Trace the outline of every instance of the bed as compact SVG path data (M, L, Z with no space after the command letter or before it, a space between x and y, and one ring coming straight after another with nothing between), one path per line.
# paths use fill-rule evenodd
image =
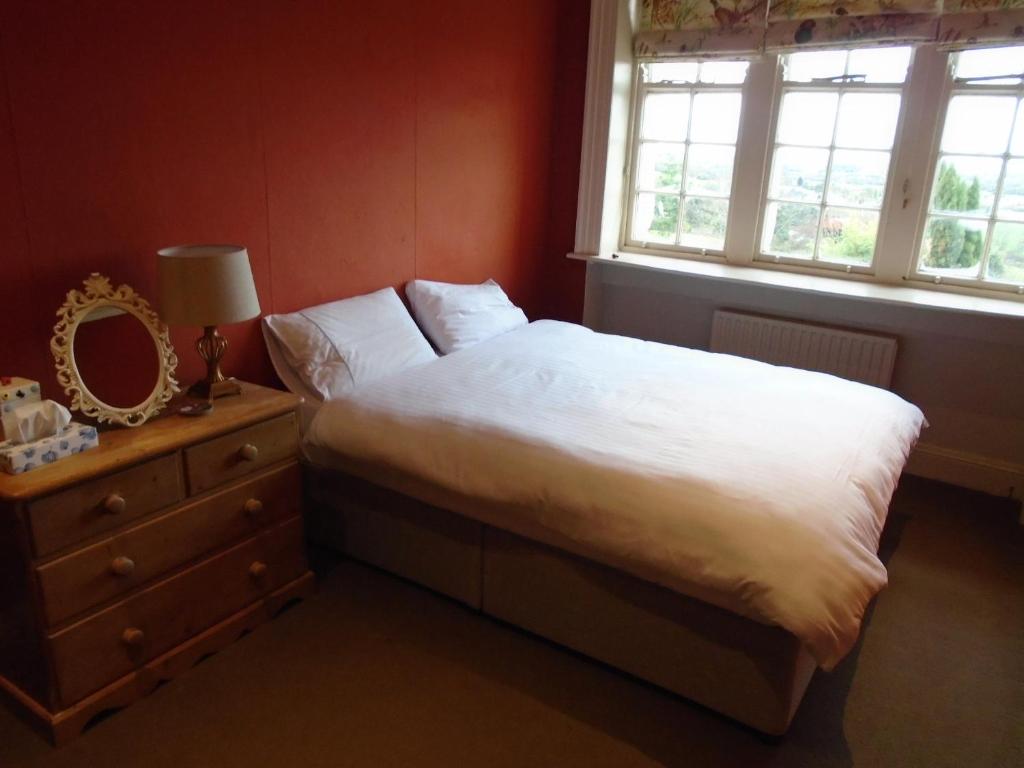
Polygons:
M318 407L305 432L313 535L340 550L456 598L474 609L534 632L703 704L767 734L786 731L816 667L834 668L856 641L865 609L887 580L876 552L891 495L924 421L919 410L889 392L816 373L598 333L570 323L538 321L376 379Z

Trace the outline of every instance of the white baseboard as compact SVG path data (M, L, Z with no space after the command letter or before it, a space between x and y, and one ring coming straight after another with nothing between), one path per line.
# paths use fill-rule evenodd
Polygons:
M1019 500L1024 499L1024 465L1016 464L920 442L911 454L906 470L910 474L936 480L1002 497L1007 497Z

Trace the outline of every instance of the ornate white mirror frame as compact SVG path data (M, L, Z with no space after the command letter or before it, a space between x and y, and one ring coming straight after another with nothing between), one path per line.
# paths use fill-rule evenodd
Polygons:
M178 361L170 342L167 326L162 323L147 301L141 297L130 287L123 284L114 289L109 278L93 272L84 282L84 290L70 290L63 305L57 313L59 317L50 346L56 365L58 383L71 398L70 407L100 422L107 422L132 427L139 426L164 408L174 393L179 391L177 382L173 376ZM84 383L75 359L74 340L79 326L95 309L109 307L132 315L144 325L156 348L158 363L158 377L153 389L143 402L128 408L109 405L94 395Z

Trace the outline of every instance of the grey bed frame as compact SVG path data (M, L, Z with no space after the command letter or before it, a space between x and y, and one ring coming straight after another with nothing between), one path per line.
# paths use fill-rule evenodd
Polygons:
M522 628L681 695L771 736L787 731L817 665L795 636L778 627L768 626L694 598L687 597L602 564L479 521L453 510L467 510L464 501L437 505L436 495L395 491L350 474L306 464L309 531L314 541L416 582L459 601L473 609Z

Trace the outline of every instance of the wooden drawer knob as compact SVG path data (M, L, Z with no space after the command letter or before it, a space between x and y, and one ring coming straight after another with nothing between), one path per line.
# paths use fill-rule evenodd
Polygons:
M254 581L258 581L262 579L266 576L268 569L267 565L265 563L257 561L250 566L249 571L250 576Z
M122 556L114 559L111 563L111 570L116 576L126 577L132 574L135 569L135 565L134 561L127 557Z
M258 447L250 443L247 443L240 448L238 454L241 459L245 461L255 461L258 457L259 452Z
M124 645L130 648L137 648L141 647L145 639L145 635L143 631L137 628L129 628L124 630L122 637L122 641Z
M115 493L107 496L102 504L105 511L111 514L120 514L124 512L126 508L126 500L120 495Z
M263 510L263 504L259 499L251 498L244 503L244 511L247 516L252 517L260 515Z

